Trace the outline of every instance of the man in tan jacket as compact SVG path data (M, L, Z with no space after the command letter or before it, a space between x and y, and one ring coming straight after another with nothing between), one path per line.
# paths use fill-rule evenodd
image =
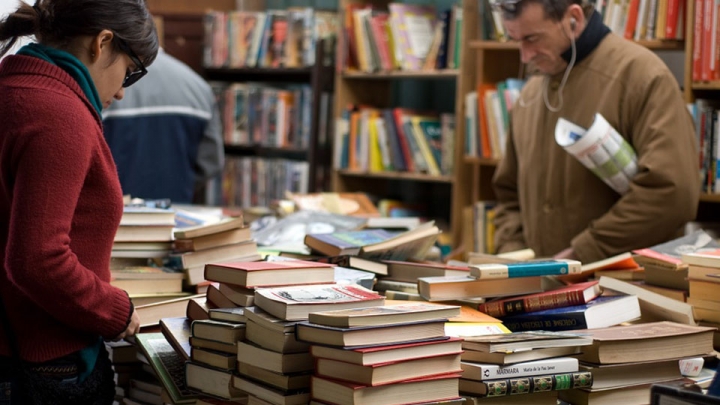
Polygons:
M695 217L699 195L698 155L695 143L693 122L680 93L678 83L666 66L654 53L639 45L611 33L598 13L578 0L499 0L505 28L511 38L519 42L522 62L531 64L540 73L529 79L513 109L506 154L496 169L494 184L498 202L496 222L496 242L500 252L529 247L542 257L575 258L587 263L637 248L651 246L676 237L685 223ZM628 193L620 195L556 143L554 135L556 122L561 117L588 129L596 113L600 113L630 144L637 153L638 172L632 179Z

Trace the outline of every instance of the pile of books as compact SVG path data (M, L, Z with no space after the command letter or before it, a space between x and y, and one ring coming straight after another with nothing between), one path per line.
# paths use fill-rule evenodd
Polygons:
M175 229L174 234L174 253L170 255L166 261L166 266L177 270L182 270L185 274L187 285L197 285L205 281L204 274L205 264L210 262L231 261L254 261L260 259L257 249L257 244L252 240L249 227L244 226L243 217L227 217L215 223Z
M583 405L600 403L607 404L639 405L649 403L651 384L682 379L680 364L683 359L694 358L709 355L713 350L713 338L714 328L687 325L671 322L655 322L624 326L576 331L592 339L592 344L582 348L582 354L577 356L581 363L581 371L592 372L593 381L591 386L559 392L559 398L575 405Z
M558 391L583 387L590 387L592 383L592 374L588 371L580 371L578 359L569 356L577 354L585 346L591 344L593 340L579 335L548 332L517 332L509 334L483 336L466 338L463 343L462 366L463 373L460 382L460 390L462 394L471 396L479 404L489 404L495 400L504 401L504 397L516 396L514 404L555 404L558 396Z
M313 400L328 404L367 404L448 403L459 403L458 386L460 367L461 340L445 336L444 327L446 319L459 315L459 307L419 303L311 313L308 321L297 324L297 335L299 340L312 343L311 351L316 364L311 386Z

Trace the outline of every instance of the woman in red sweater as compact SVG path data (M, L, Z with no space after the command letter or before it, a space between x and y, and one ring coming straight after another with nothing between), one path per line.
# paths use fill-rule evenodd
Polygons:
M154 24L142 0L39 0L32 6L24 4L0 22L0 57L4 55L19 37L34 35L37 41L4 58L0 64L0 255L0 294L3 310L0 317L0 404L33 403L111 404L114 396L113 374L102 339L115 340L134 335L139 329L139 320L126 293L110 285L109 261L114 236L122 214L122 193L111 153L103 137L100 111L123 96L123 89L141 78L157 53L158 43Z

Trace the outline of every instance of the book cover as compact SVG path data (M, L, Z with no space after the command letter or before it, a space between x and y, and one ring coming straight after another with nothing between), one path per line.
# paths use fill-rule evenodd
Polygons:
M261 296L267 299L287 305L309 305L332 304L352 302L381 300L385 298L373 291L372 291L359 286L327 284L328 285L318 285L296 286L260 289L256 290L256 296Z
M464 379L479 381L483 381L507 378L524 377L535 376L547 374L570 373L579 371L579 362L576 358L568 357L559 357L534 361L517 363L510 365L485 364L479 363L461 362L461 367L463 371L462 375Z
M352 255L357 255L360 251L360 247L384 241L396 235L395 234L381 229L371 229L358 231L340 232L324 234L308 234L305 238L305 244L314 249L326 254L335 255L347 254Z
M447 319L460 314L460 307L456 306L429 304L417 303L419 304L411 304L389 305L377 307L347 309L343 310L311 313L308 318L309 322L322 325L342 327L350 327L372 325L390 325L405 322L423 321L436 319Z
M588 282L575 284L559 289L547 291L540 293L498 300L479 304L478 310L492 316L499 317L507 316L519 313L534 312L554 308L558 308L577 305L584 304L599 296L601 291L597 280Z
M513 332L535 330L563 331L567 330L601 328L640 318L640 306L636 296L608 296L598 298L585 304L562 308L556 308L530 313L514 315L502 318L504 325Z
M522 277L547 276L555 275L559 276L571 274L575 274L581 272L581 262L574 260L559 259L555 260L551 260L531 261L503 264L490 264L470 265L470 275L478 279L496 279Z
M460 381L460 392L467 392L480 397L498 397L529 394L550 391L558 391L582 388L588 388L592 386L592 372L584 371L586 372L578 372L555 374L546 374L537 376L521 377L483 381L475 381L462 378Z

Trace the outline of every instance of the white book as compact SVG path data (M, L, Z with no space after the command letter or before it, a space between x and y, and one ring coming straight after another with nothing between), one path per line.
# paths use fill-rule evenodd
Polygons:
M462 378L479 381L520 377L577 372L579 369L579 363L576 358L568 357L561 357L504 365L476 363L463 361L461 363L461 367L463 371Z

